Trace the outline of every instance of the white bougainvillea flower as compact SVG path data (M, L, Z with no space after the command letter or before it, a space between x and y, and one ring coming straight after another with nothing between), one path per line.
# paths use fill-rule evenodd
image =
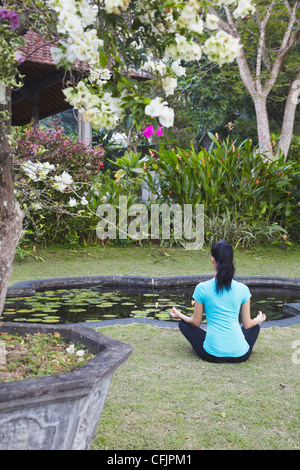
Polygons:
M61 192L63 192L66 188L68 186L72 184L73 182L71 175L70 175L65 171L61 174L63 175L55 175L54 178L55 182L54 184L54 188Z
M70 196L68 204L71 206L69 207L75 207L77 204L77 202L75 198L71 198Z
M236 19L239 18L244 18L249 15L254 13L255 11L255 7L248 1L250 0L239 0L239 2L237 8L234 10L233 15Z
M229 63L236 59L240 54L241 45L238 38L234 38L233 36L229 34L224 31L219 31L214 35L210 36L206 41L204 45L203 50L207 55L210 61L214 62L221 66L226 63Z
M79 357L83 357L85 354L84 350L78 350L76 353L77 356Z
M238 3L237 2L237 0L214 0L212 1L213 5L218 6L230 6L230 5Z
M185 75L186 71L186 69L180 65L180 60L176 60L178 61L174 61L171 66L172 71L174 72L177 77L181 77L181 76Z
M217 16L213 14L208 13L206 16L206 27L210 30L216 30L218 27L219 20Z
M106 12L110 14L113 13L119 15L121 14L121 10L125 12L129 3L129 0L105 0L105 6Z
M75 351L74 344L70 344L70 345L67 349L66 347L66 351L70 354L73 354Z
M173 95L174 93L174 91L177 85L177 78L167 76L162 79L162 85L166 96Z
M45 180L49 172L55 169L54 165L47 162L42 163L40 162L35 162L33 163L30 159L23 164L21 168L22 168L30 179L34 181L40 181Z
M84 205L88 205L88 201L84 195L81 199L81 204Z
M158 117L160 124L164 127L170 127L173 125L174 119L174 111L173 109L168 107L168 103L162 101L162 98L158 97L154 98L156 99L151 100L151 101L145 108L145 114L150 116L153 117Z

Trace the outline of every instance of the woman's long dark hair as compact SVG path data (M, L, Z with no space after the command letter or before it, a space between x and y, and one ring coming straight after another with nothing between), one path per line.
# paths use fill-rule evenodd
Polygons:
M214 258L217 264L217 269L216 278L217 282L216 287L217 292L222 291L225 287L228 291L231 287L231 282L233 278L235 270L233 262L233 250L231 244L225 241L221 240L214 244L211 250L211 254Z

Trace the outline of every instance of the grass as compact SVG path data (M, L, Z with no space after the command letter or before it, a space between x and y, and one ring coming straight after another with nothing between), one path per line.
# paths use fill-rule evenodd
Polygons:
M83 249L71 250L60 248L54 248L46 249L38 248L34 255L41 257L44 261L28 256L21 262L15 261L13 273L10 280L10 285L18 281L57 277L112 275L131 275L156 277L160 276L183 275L212 274L212 269L210 259L210 252L208 248L196 251L188 251L178 248L163 248L155 246L131 246L123 247L109 246L105 248L100 245ZM280 248L270 247L254 248L250 250L239 249L235 251L236 275L265 275L293 277L299 277L300 251L300 246Z
M101 328L101 332L133 346L133 355L115 373L93 442L92 449L123 450L251 449L299 449L299 364L292 363L293 343L300 340L300 325L284 328L274 327L262 330L251 358L244 364L209 364L198 359L178 329L162 328L139 324ZM96 246L72 251L60 248L38 249L35 255L43 257L44 262L28 256L22 263L16 261L10 284L23 280L57 277L108 275L122 275L159 276L212 274L209 249L190 252L175 248L129 246L125 248ZM235 251L236 274L290 277L299 277L300 246L280 248L269 247Z
M293 343L300 338L300 326L262 329L251 358L244 364L212 364L199 360L178 329L162 328L138 324L126 326L101 328L101 332L133 346L133 354L115 373L91 449L98 450L190 450L205 449L252 450L299 449L300 438L299 405L299 365L292 363Z

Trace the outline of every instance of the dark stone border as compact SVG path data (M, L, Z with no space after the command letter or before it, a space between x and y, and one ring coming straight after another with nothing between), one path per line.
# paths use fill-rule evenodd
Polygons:
M80 396L88 388L93 388L95 382L99 376L109 375L123 362L129 357L132 351L132 347L104 335L82 325L75 327L75 324L69 325L50 325L14 322L2 322L0 328L0 332L6 332L10 334L18 334L22 335L38 333L51 334L55 332L59 332L66 342L84 344L87 348L95 357L91 359L82 366L72 372L59 373L55 375L55 379L53 382L53 376L46 376L23 380L1 383L0 390L0 410L1 412L5 402L6 408L9 402L14 400L20 391L27 396L27 391L30 397L33 392L35 397L40 396L44 396L53 391L58 395L71 391Z
M151 288L152 286L157 288L161 287L194 286L198 283L211 279L212 274L208 275L201 275L158 277L128 276L117 275L115 276L91 276L79 277L55 278L25 281L19 282L8 288L7 297L12 297L20 295L33 295L37 292L52 288L52 289L69 288L80 288L88 286L96 286L100 284L106 286L146 287ZM285 287L300 288L300 278L294 278L274 277L260 276L234 276L237 281L243 282L249 286L264 287Z
M116 369L129 358L132 352L132 346L120 342L90 328L84 327L75 327L71 325L49 325L2 322L0 332L23 335L27 334L59 332L67 342L84 344L95 356L75 371L9 382L0 383L0 423L1 435L0 450L86 450L90 448L97 424L107 395L111 380Z
M19 282L8 288L7 294L7 298L18 296L32 296L37 292L52 289L93 287L100 284L107 287L111 286L118 287L141 287L152 288L181 287L195 286L199 283L211 279L212 274L208 275L199 275L160 277L128 276L119 275L105 276L91 276L64 278L55 278L25 281ZM235 276L235 280L245 283L248 287L269 288L295 288L300 290L300 278L273 277L263 276ZM176 327L178 322L170 322L159 320L136 318L130 318L119 320L109 320L72 324L74 326L98 327L118 324L145 323L158 326L171 327ZM262 323L262 327L279 326L289 326L300 323L300 303L292 303L285 305L285 313L293 315L292 317L276 321Z

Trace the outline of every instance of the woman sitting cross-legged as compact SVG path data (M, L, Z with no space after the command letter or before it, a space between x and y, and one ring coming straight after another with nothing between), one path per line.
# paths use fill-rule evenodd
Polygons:
M201 359L211 362L244 362L249 358L260 330L260 323L266 320L266 316L260 311L255 319L251 319L250 312L250 301L251 293L246 285L233 279L234 273L233 250L230 244L222 240L214 244L211 251L212 263L216 273L213 279L197 284L193 296L195 303L194 313L192 317L186 316L174 307L171 311L171 316L175 319L180 319L179 328ZM207 321L207 331L200 328L204 307ZM243 328L239 323L239 317L240 307L242 307Z

